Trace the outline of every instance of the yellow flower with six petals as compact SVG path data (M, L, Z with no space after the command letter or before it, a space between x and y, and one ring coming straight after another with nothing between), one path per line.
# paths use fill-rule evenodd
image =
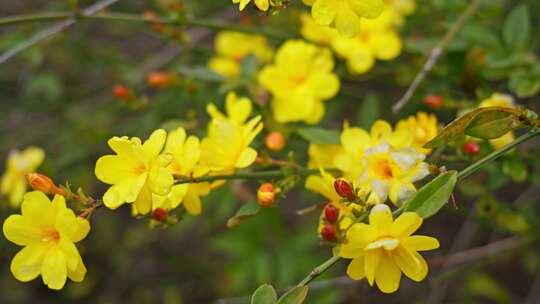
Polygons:
M399 287L402 272L411 279L418 282L424 279L428 272L428 266L425 260L418 252L439 248L439 243L437 239L431 237L419 235L412 235L422 224L422 218L413 212L405 212L394 221L389 206L381 204L373 207L369 216L369 224L359 223L353 224L346 234L346 242L339 247L339 256L352 260L347 269L348 276L356 281L365 278L371 286L375 283L383 293L394 293Z
M303 121L313 124L321 120L325 111L323 101L333 97L337 94L340 84L339 79L332 71L334 67L334 62L331 52L327 49L318 47L300 40L289 40L283 44L276 54L275 63L264 67L259 74L259 83L273 94L272 109L275 120L281 123Z
M163 195L168 194L174 181L171 171L167 168L173 157L169 154L161 154L167 135L166 131L160 129L153 132L143 144L139 138L113 137L107 142L116 155L105 155L98 159L95 169L95 174L100 181L112 185L103 196L104 205L111 209L115 209L125 203L132 203L133 214L147 214L152 208L152 194Z
M27 183L25 177L26 174L35 172L37 168L41 165L45 157L45 153L42 149L35 147L29 147L22 151L17 151L17 150L10 152L7 161L6 171L1 178L0 191L2 194L7 196L10 204L14 208L19 207L27 188Z
M67 278L80 283L84 278L87 270L74 243L78 242L85 238L90 229L89 222L85 219L76 216L72 210L66 207L64 196L55 196L52 202L43 192L34 191L26 194L21 206L21 215L10 215L3 224L3 233L8 240L24 248L18 252L12 260L10 269L16 279L23 282L31 281L41 274L44 283L51 289L59 290L64 286Z

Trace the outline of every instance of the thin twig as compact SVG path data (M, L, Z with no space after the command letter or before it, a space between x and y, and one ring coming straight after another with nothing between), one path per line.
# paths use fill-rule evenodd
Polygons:
M56 34L61 32L72 25L76 23L76 18L71 18L60 22L54 25L39 32L35 35L3 53L0 56L0 64L5 62L14 57L23 51L29 48L43 40ZM82 10L81 15L86 16L92 15L105 8L115 3L120 0L102 0Z
M424 79L434 66L447 47L454 37L464 25L469 18L476 12L480 4L480 0L473 0L463 13L431 52L421 71L417 75L401 99L394 104L392 108L393 112L396 113L406 105Z

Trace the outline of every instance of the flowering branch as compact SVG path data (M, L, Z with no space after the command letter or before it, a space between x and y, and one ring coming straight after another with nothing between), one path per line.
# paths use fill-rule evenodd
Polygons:
M473 0L465 11L448 31L435 48L431 52L421 71L417 75L401 99L394 104L392 108L393 112L395 113L402 109L414 94L421 83L437 62L438 60L454 37L464 25L469 18L476 12L480 4L480 0Z
M287 39L292 37L282 33L258 27L252 27L234 24L230 24L197 18L192 18L188 17L182 18L146 18L140 15L123 13L110 13L98 15L93 15L79 14L68 12L60 12L58 13L26 14L7 17L0 19L0 26L12 25L14 24L34 22L47 22L72 19L77 20L96 20L126 22L135 22L153 24L160 24L178 26L190 26L201 27L216 30L227 30L248 33L262 34L275 39Z
M522 143L536 136L540 135L540 129L536 129L521 136L512 142L500 149L493 152L459 172L458 176L458 180L462 180L480 169L484 165L496 159L508 151ZM338 262L342 258L338 256L333 256L312 270L297 286L303 286L308 284L318 276L326 271ZM402 206L393 212L394 217L402 213L405 208ZM366 217L364 213L364 216L360 216L355 222L363 221Z
M319 169L305 168L291 168L287 170L275 170L261 171L238 173L230 175L222 175L206 176L197 178L193 178L184 176L177 176L176 182L177 184L190 183L209 182L221 180L251 179L261 179L282 178L291 175L307 176L308 175L317 174L321 171ZM324 169L330 172L337 170L333 169Z

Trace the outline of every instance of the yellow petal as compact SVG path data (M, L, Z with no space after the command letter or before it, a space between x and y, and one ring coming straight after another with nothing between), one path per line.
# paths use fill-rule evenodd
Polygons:
M358 155L363 153L364 149L370 142L370 137L366 131L360 128L345 128L341 134L341 142L345 150L350 153L354 155Z
M152 167L149 175L148 184L150 187L150 191L158 195L165 195L169 193L172 185L174 184L174 178L170 169L166 168L156 165L152 165Z
M45 153L43 149L35 147L29 147L22 151L21 156L24 161L28 163L28 168L30 171L25 173L30 173L31 171L35 171L35 170L43 161L45 157Z
M22 201L25 193L27 189L27 185L26 181L22 178L20 179L15 179L11 189L9 191L9 199L10 205L14 208L18 208Z
M376 18L380 16L384 8L384 4L382 0L349 0L349 4L356 14L363 17L370 18Z
M355 223L350 228L347 233L347 238L348 242L354 244L360 248L365 248L367 244L373 241L378 237L376 229L372 226L361 223Z
M232 120L237 123L241 124L246 121L250 114L252 109L251 101L247 98L238 98L234 92L229 92L226 98L226 109L227 113Z
M394 32L387 31L387 32L376 34L373 38L371 42L371 46L376 57L381 60L391 60L396 58L401 52L402 47L402 43L399 36Z
M423 221L421 217L414 212L404 212L393 222L391 235L398 238L409 236L417 230L421 225Z
M78 261L77 265L75 269L69 269L68 267L67 275L72 281L77 282L82 282L86 274L87 270L82 260L81 256L77 252L78 257Z
M263 11L267 11L269 7L269 0L255 0L255 3L258 8Z
M396 291L399 287L401 276L401 272L399 268L396 264L391 256L383 255L379 264L376 272L375 281L380 290L385 293L392 293Z
M139 194L139 195L134 203L134 206L139 213L144 215L150 212L152 205L152 193L149 188L148 186L144 186L141 190Z
M27 246L25 247L16 254L11 263L10 270L15 278L20 281L25 282L30 281L34 279L40 274L41 270L41 266L46 253L48 248L38 243L38 244Z
M402 246L401 246L393 252L393 257L395 262L404 274L411 279L418 282L422 280L426 277L428 270L427 264L423 258L417 253L413 251L408 250Z
M40 242L42 238L41 230L33 225L28 219L20 215L11 215L4 221L3 228L3 232L6 238L10 241L20 246L23 246L38 242Z
M339 7L335 17L335 22L336 28L341 36L348 38L351 38L357 36L360 30L360 18L349 8L347 4L342 3L338 5Z
M347 269L347 274L351 279L356 280L360 280L364 278L365 277L364 268L364 258L354 258L350 263Z
M410 250L419 251L424 251L431 250L439 248L440 245L438 240L432 237L425 236L421 235L413 235L415 236L410 236L402 240L402 245Z
M103 197L103 201L106 207L111 209L115 209L124 203L129 202L134 202L138 196L142 188L146 182L148 174L142 174L136 178L132 179L125 180L121 182L110 187L106 192Z
M148 139L144 143L142 147L144 155L147 159L151 159L159 155L163 148L166 140L167 135L166 131L162 129L158 129L152 133Z
M185 196L183 202L185 208L188 213L192 215L198 215L200 214L202 210L202 206L201 201L199 196L197 195L192 191L188 191Z
M49 199L44 193L38 191L34 191L25 194L21 207L21 212L23 217L27 218L34 226L41 227L46 226L50 226L54 224L54 211L52 208L51 203Z
M79 260L79 254L77 249L72 241L66 238L61 238L59 245L59 249L63 252L67 266L69 269L73 269L74 270L77 268Z
M98 179L103 182L109 184L115 184L120 182L126 179L133 178L137 177L139 168L143 168L145 170L146 166L143 161L137 161L133 158L122 157L117 155L107 155L99 158L96 163L95 168L95 174Z
M65 284L67 277L67 269L66 260L64 254L61 250L56 249L52 249L48 251L48 252L43 261L41 269L42 278L44 283L51 289L58 290L62 289Z
M331 73L319 72L313 72L307 80L313 94L318 98L323 100L331 98L335 96L339 90L340 83L339 78L335 75Z
M334 0L318 0L313 3L311 13L313 18L316 24L321 25L329 25L333 22L337 12L337 6Z
M369 220L370 226L372 226L376 229L379 234L384 235L388 235L391 229L393 223L392 214L389 207L384 204L379 204L374 206L371 211L369 216Z
M252 148L248 147L242 151L236 162L235 167L238 168L245 168L251 165L256 159L257 155L257 151Z
M383 249L374 249L376 250L372 250L366 251L365 258L365 264L364 271L369 284L373 285L377 270L381 261L381 256L383 255L381 251Z

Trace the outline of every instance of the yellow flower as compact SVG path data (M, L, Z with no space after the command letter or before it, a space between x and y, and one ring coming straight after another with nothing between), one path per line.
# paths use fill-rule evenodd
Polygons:
M238 168L245 168L251 165L255 160L258 152L249 146L253 140L263 128L260 115L248 120L251 113L252 104L248 98L239 98L233 93L228 93L226 100L226 115L218 111L216 107L212 104L208 105L207 110L212 119L208 127L208 136L201 141L201 162L209 166L210 170L214 173L231 174Z
M421 147L437 135L438 129L438 122L436 116L432 114L428 114L423 112L419 112L414 116L410 116L407 118L399 121L396 126L396 132L407 132L412 135L412 146L420 153L428 154L432 151Z
M98 159L95 169L95 174L100 181L112 185L103 196L103 202L109 209L115 209L125 203L132 203L134 214L147 214L152 208L152 194L163 195L168 194L174 181L170 169L166 168L172 160L171 154L161 154L167 136L166 131L160 129L153 132L149 138L143 144L139 138L113 137L108 142L109 146L117 154L104 156Z
M240 64L242 60L250 55L254 55L258 61L265 63L271 61L273 54L273 50L269 45L266 38L264 36L256 35L250 35L236 32L224 31L217 34L215 41L216 56L212 57L208 63L209 68L221 76L228 78L233 78L239 76L241 68Z
M339 37L333 40L332 45L337 54L347 60L347 67L351 73L360 74L364 73L371 69L375 63L376 59L386 61L394 59L401 53L403 43L402 42L392 23L392 19L390 11L386 11L380 17L373 19L363 21L359 29L359 35L353 38Z
M25 176L28 173L34 173L44 160L45 154L42 149L35 147L29 147L21 152L17 150L10 152L7 161L6 171L1 179L0 191L3 195L7 195L11 206L15 208L19 207L27 187Z
M333 73L334 61L330 51L299 40L289 40L278 50L274 64L266 66L259 74L259 83L273 94L272 106L274 117L277 121L283 123L297 121L304 121L308 123L318 123L322 118L325 112L323 101L335 96L339 89L339 78Z
M168 134L164 152L172 155L172 160L168 167L174 175L195 178L203 176L209 172L209 168L200 162L201 151L199 138L192 136L187 137L184 128L178 128ZM170 193L165 196L154 195L154 200L153 209L160 208L168 210L175 208L182 204L190 215L199 215L202 209L200 196L204 196L208 194L210 190L210 183L186 183L172 186Z
M358 35L360 27L360 19L361 17L370 19L378 17L383 11L383 0L316 0L304 2L309 5L312 4L311 14L316 23L320 25L335 27L342 36L350 38Z
M343 149L340 145L322 144L310 144L308 150L308 154L309 158L308 167L313 168L335 168L334 160L335 156L339 154L343 153Z
M347 233L347 242L339 247L339 256L352 260L347 269L348 276L355 280L366 278L371 286L375 283L383 293L394 293L399 287L402 272L411 279L418 282L424 279L428 272L428 265L418 251L434 250L440 246L437 239L421 235L412 235L422 224L422 218L413 212L405 212L394 221L390 209L387 205L377 205L372 210L369 217L369 224L357 223L352 226Z
M89 222L85 219L76 216L72 210L66 207L64 197L56 195L51 203L47 196L41 192L35 191L25 194L21 209L21 215L10 215L3 224L3 233L8 240L24 248L18 252L12 260L10 270L16 279L23 282L31 281L41 274L44 283L51 289L59 290L64 286L68 276L72 281L81 282L84 278L87 270L74 243L78 242L85 238L90 229Z
M267 11L269 7L269 4L270 0L254 0L256 7L262 11ZM251 0L232 0L232 3L237 4L239 4L239 10L241 11L249 4Z
M301 33L304 38L312 42L324 45L330 45L339 35L336 29L316 24L311 16L305 13L300 15L301 25Z
M422 179L429 174L428 164L424 162L425 155L417 152L412 148L394 149L388 143L384 142L365 151L365 157L360 165L363 169L360 175L354 179L359 188L361 194L369 194L367 201L368 204L377 204L384 203L388 197L395 204L399 206L414 193L416 189L413 183Z
M510 95L497 93L493 93L491 97L483 100L479 105L479 107L490 107L494 106L510 108L516 108L515 103L513 97ZM489 141L491 145L494 149L499 149L505 146L511 142L515 140L514 132L510 131L509 132L498 138L490 140Z

